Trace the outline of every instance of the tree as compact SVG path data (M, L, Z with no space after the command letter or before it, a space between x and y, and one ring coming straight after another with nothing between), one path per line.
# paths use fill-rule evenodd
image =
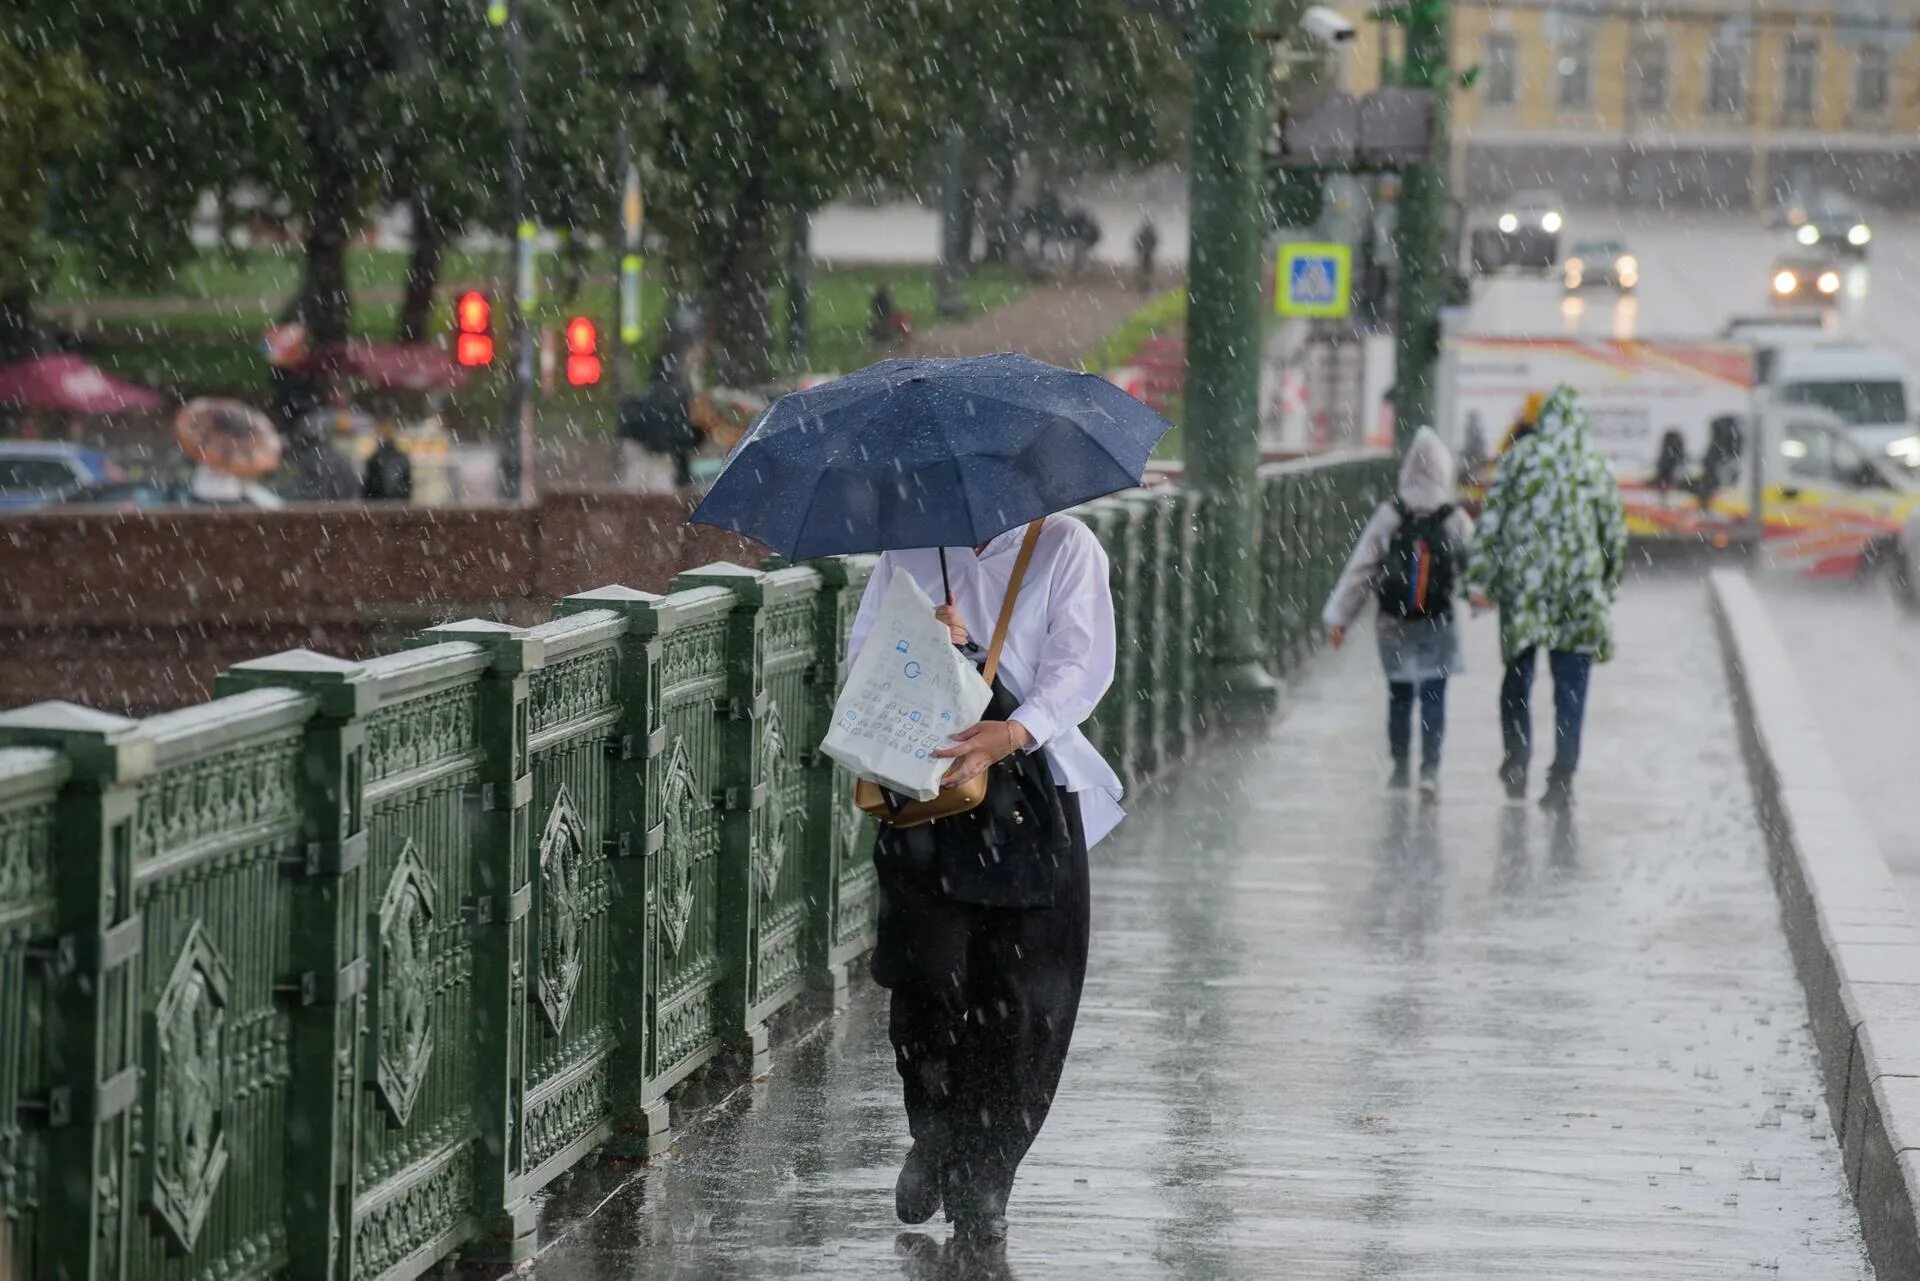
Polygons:
M659 112L642 122L666 189L650 204L692 274L712 296L713 368L717 380L741 386L765 381L772 373L771 290L780 276L779 249L792 222L862 180L897 172L910 155L919 119L904 52L914 37L909 6L855 6L830 0L716 0L697 28L655 48L653 67L662 90Z
M22 46L10 31L0 27L0 165L0 354L17 355L31 345L31 300L46 271L42 232L48 213L48 198L58 170L72 159L97 128L100 97L87 76L84 62L76 51Z

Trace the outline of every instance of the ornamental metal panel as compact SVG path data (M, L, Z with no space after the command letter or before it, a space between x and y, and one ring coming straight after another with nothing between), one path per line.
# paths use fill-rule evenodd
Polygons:
M529 629L528 637L544 646L546 662L529 676L530 758L533 833L532 987L539 1016L529 1025L525 1095L520 1105L520 1138L528 1191L543 1185L610 1132L613 1105L611 1061L622 1016L638 1024L645 997L635 988L617 999L627 1008L617 1011L611 918L614 895L609 857L616 769L638 770L641 762L621 760L621 647L625 624L608 611L591 611ZM640 841L645 833L630 832L617 839Z
M413 1277L472 1235L482 1208L475 1205L476 1057L473 920L479 907L474 879L482 765L479 660L471 645L448 644L369 661L364 665L378 698L366 716L363 773L367 839L368 1015L355 1129L356 1156L348 1232L351 1281Z
M300 766L308 702L283 691L262 691L227 698L143 721L139 735L153 746L156 769L134 787L130 867L123 886L109 885L109 900L129 892L127 919L139 922L140 950L131 967L140 1021L134 1053L141 1074L132 1119L136 1158L122 1173L122 1186L140 1212L127 1234L121 1276L144 1279L269 1277L288 1264L289 1166L286 1126L292 1074L290 1012L282 991L292 968L293 888L282 867L303 847ZM123 910L109 901L106 917L114 920Z
M723 792L718 789L725 774L723 721L731 712L726 668L728 616L734 601L730 592L706 588L672 594L651 609L661 642L656 702L664 752L652 762L651 786L662 828L658 851L650 855L648 898L656 920L657 953L650 981L654 1033L648 1077L656 1090L663 1090L709 1059L720 1044L721 1024L717 991L730 975L721 947L719 865Z

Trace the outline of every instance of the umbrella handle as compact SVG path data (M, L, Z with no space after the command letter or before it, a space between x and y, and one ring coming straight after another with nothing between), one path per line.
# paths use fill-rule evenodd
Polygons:
M945 604L951 606L954 601L949 575L947 558L944 546L939 549L939 557L942 574L943 589L945 598Z

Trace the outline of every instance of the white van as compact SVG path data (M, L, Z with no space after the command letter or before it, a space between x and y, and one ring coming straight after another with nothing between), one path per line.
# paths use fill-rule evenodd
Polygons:
M1773 392L1774 403L1784 406L1811 406L1831 412L1847 424L1849 434L1866 450L1910 467L1920 466L1920 445L1910 405L1910 374L1905 362L1889 350L1864 344L1822 341L1790 341L1758 349L1757 380Z

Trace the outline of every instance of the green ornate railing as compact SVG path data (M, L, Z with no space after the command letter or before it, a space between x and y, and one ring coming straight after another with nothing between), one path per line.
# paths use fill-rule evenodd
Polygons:
M565 599L551 622L525 629L474 621L432 628L404 652L355 663L300 650L240 664L221 677L214 702L137 722L55 702L0 715L0 1209L19 1281L207 1281L282 1276L340 1281L400 1281L455 1253L512 1262L535 1247L533 1194L598 1146L649 1154L668 1138L668 1092L723 1052L754 1068L767 1053L767 1021L810 988L839 993L874 935L875 882L849 778L816 750L844 673L844 644L869 568L862 559L759 570L721 564L683 574L664 598L613 586ZM1111 552L1119 645L1118 677L1092 728L1126 778L1142 780L1180 758L1208 729L1199 496L1177 490L1118 496L1081 510ZM1321 596L1387 478L1379 459L1269 468L1261 559L1276 666L1299 658Z

